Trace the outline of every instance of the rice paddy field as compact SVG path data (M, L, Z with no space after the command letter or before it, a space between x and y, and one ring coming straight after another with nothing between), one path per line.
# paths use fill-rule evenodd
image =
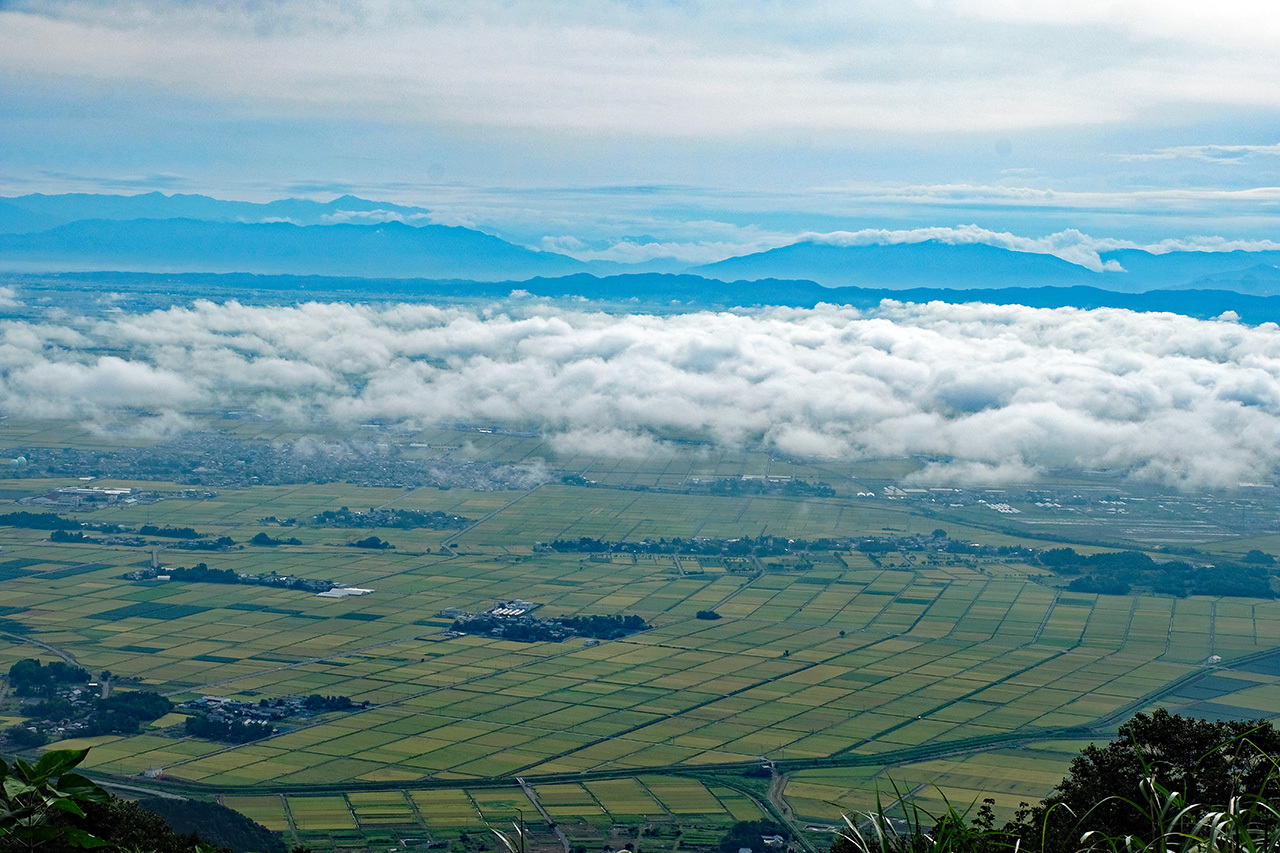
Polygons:
M734 477L782 465L789 476L830 477L832 472L741 456L555 463L593 473L593 487L550 484L523 491L370 488L341 483L223 489L208 499L105 508L73 517L104 522L182 526L245 543L259 532L298 538L303 544L215 553L160 550L159 564L290 574L374 590L368 595L335 600L288 589L125 579L123 574L152 564L151 548L50 542L48 531L0 528L0 670L27 656L52 660L56 651L181 701L210 695L249 701L288 695L343 695L370 707L294 721L271 737L239 746L183 737L177 714L139 734L64 741L51 747L90 746L86 767L104 779L162 770L166 786L213 796L270 827L332 849L444 835L511 821L514 815L576 827L584 845L637 839L645 826L715 827L788 808L800 822L828 823L896 788L925 803L994 797L1003 811L1046 795L1083 741L1102 738L1132 712L1161 706L1207 716L1254 718L1280 710L1280 667L1266 653L1280 646L1280 604L1267 599L1071 594L1036 567L1012 561L936 554L889 554L875 562L856 550L825 555L802 568L663 556L598 556L547 552L539 543L582 537L613 540L774 535L803 538L928 532L940 523L900 503L840 492L829 498L689 495L651 490L696 476ZM518 643L449 633L445 608L479 611L514 597L537 602L539 615L637 614L651 629L608 642ZM338 507L438 510L477 521L462 532L263 525L264 516L300 519ZM475 454L520 463L543 452L535 439L493 436ZM0 512L13 511L17 499L78 480L0 480ZM949 534L989 544L1057 545L947 520ZM762 787L730 781L768 760L787 778L771 804ZM347 545L373 533L394 544L394 550L368 551ZM461 449L459 436L441 432L413 443ZM66 436L32 427L24 439L55 444ZM175 484L96 481L94 485L179 489ZM650 836L644 849L675 849L680 839ZM859 483L851 466L841 483Z

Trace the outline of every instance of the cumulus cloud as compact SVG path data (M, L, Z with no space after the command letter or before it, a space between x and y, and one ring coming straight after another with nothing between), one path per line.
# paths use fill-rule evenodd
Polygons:
M412 426L463 422L537 428L556 452L637 456L670 451L672 440L758 448L795 456L851 459L909 455L933 460L916 476L923 482L1024 480L1046 470L1100 468L1179 487L1226 486L1280 474L1280 327L1113 310L1041 309L1012 306L883 303L871 312L835 306L661 315L604 313L523 301L473 308L420 305L362 306L311 303L286 308L200 302L189 308L58 322L8 321L0 325L0 409L18 416L79 418L89 424L116 425L133 417L152 430L171 431L189 424L186 413L233 408L303 423L325 420L351 424L376 420Z

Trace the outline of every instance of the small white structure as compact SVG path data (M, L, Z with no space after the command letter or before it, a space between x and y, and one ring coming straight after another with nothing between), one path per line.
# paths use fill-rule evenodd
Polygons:
M374 590L361 588L349 587L335 587L327 591L316 594L318 597L333 598L344 598L352 596L358 596L374 592Z

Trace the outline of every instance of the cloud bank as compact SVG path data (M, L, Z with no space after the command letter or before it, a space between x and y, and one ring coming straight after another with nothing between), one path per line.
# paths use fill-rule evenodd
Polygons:
M912 4L769 3L714 0L694 4L493 0L464 4L402 0L330 0L143 2L136 0L11 0L0 5L0 69L150 85L237 105L249 112L370 115L487 126L610 129L655 135L718 134L790 129L961 132L1097 125L1188 104L1273 109L1279 104L1273 53L1278 28L1269 8L1252 0L1222 0L1214 4L1144 0L1074 4L1066 15L1060 3L949 0Z
M75 418L99 427L138 417L168 429L185 428L192 412L236 408L297 422L489 423L538 428L554 450L627 456L651 452L669 439L694 439L728 447L759 446L780 454L847 459L910 455L932 459L923 476L935 481L1026 479L1049 469L1107 469L1179 487L1227 486L1270 478L1280 469L1280 327L1122 311L885 302L872 312L836 307L658 315L572 311L527 300L485 308L377 307L314 303L282 308L200 302L189 308L66 322L7 322L0 326L0 409L16 416Z

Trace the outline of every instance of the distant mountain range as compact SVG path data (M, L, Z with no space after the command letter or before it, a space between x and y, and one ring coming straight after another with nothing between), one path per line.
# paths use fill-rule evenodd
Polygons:
M531 250L472 229L434 225L411 226L396 221L370 225L298 225L283 222L237 223L182 219L142 219L119 221L94 219L74 222L48 230L24 234L0 234L0 268L17 271L129 270L143 272L244 272L272 274L453 278L488 280L562 275L585 270L587 265L566 256Z
M897 289L926 287L956 289L1024 287L1089 287L1135 293L1158 289L1191 288L1237 289L1256 295L1280 295L1280 277L1274 275L1280 262L1280 252L1174 252L1156 254L1135 248L1101 253L1102 262L1116 261L1125 271L1097 272L1051 255L1015 251L984 244L948 244L936 240L917 243L844 247L812 242L804 242L693 268L689 272L725 280L780 277L809 279L829 287L848 286Z
M344 196L325 203L295 198L263 203L224 201L204 196L151 193L132 196L75 194L29 195L0 200L0 269L13 272L115 270L146 272L243 273L505 281L583 273L627 272L634 269L618 263L585 263L563 255L533 250L472 229L431 224L429 210ZM1105 252L1100 258L1119 264L1123 271L1097 272L1051 255L1016 251L979 243L924 242L846 247L807 241L684 270L720 281L806 280L822 286L885 289L1093 288L1134 294L1152 290L1227 290L1255 296L1280 295L1280 252L1174 252L1155 254L1135 248ZM646 265L646 269L675 269L664 263Z
M403 206L385 202L375 202L348 195L326 202L292 198L263 203L228 201L202 195L180 194L168 195L152 192L133 196L77 193L52 195L36 194L0 199L0 233L32 233L83 220L188 219L234 223L260 223L285 221L300 225L319 225L399 219L411 223L429 221L430 212L424 208Z

